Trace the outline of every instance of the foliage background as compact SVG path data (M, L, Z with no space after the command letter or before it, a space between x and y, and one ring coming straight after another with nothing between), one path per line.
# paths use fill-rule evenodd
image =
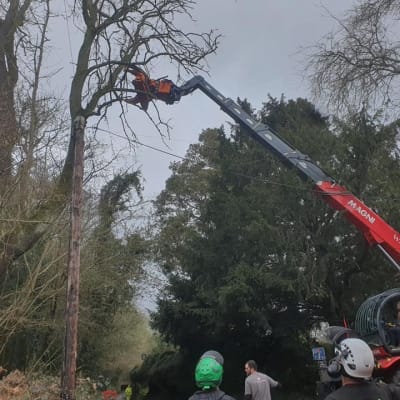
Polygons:
M156 396L160 390L158 381L152 378L155 368L171 370L170 362L180 375L168 380L171 396L187 396L193 388L193 369L197 359L203 352L211 348L221 351L226 360L224 387L234 393L240 393L243 382L242 365L249 359L257 359L261 369L282 381L287 391L298 392L298 381L303 383L304 393L312 394L317 374L311 358L312 329L322 321L341 325L344 318L353 322L358 305L369 296L387 288L387 282L393 281L393 272L388 264L376 269L381 256L367 247L361 235L338 214L313 195L310 183L305 183L236 127L232 126L231 136L226 136L222 128L203 131L198 143L191 146L185 159L171 166L172 175L155 203L159 230L155 246L156 259L162 266L169 279L164 295L159 300L159 309L153 316L153 325L169 343L177 347L179 353L163 354L164 364L155 358L142 372L150 379L150 394ZM379 207L379 214L391 221L397 221L398 211L393 205L392 197L381 194L399 192L393 185L399 178L399 155L396 141L397 124L385 125L380 122L379 115L370 115L364 110L344 120L330 120L322 116L311 103L303 99L291 100L268 98L260 112L254 113L247 101L241 102L243 107L276 130L280 135L313 159L357 196L364 198L371 207Z

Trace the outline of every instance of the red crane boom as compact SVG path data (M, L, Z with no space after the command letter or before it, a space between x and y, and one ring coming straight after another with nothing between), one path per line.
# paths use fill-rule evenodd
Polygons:
M166 79L152 80L141 69L134 67L127 70L136 76L133 83L137 92L136 98L126 100L132 104L140 104L142 109L146 110L150 101L160 100L168 104L172 104L180 100L182 96L192 93L195 89L199 89L222 108L221 109L229 115L247 131L249 135L259 142L267 149L275 154L286 165L295 169L302 179L312 181L315 185L315 192L320 194L322 199L334 209L342 212L349 222L353 224L364 236L369 245L378 247L396 268L400 271L400 234L377 214L344 187L339 185L328 175L308 156L293 147L266 125L256 120L231 99L224 96L200 76L194 77L181 86L176 85L171 81Z

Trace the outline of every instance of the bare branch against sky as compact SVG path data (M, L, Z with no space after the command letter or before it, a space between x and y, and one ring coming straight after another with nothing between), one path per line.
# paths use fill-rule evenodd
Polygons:
M215 28L217 33L222 35L217 53L208 58L208 80L225 95L234 99L238 97L247 98L257 109L269 94L278 97L283 93L287 98L310 97L309 83L305 80L302 61L301 49L313 45L337 25L327 11L339 17L352 5L348 0L323 1L319 3L311 1L294 2L290 0L275 1L271 0L233 1L200 0L191 11L194 20L184 19L177 21L181 29L196 32L200 32ZM164 182L169 175L168 164L177 159L171 153L182 157L190 144L197 141L198 134L205 128L219 126L229 119L208 99L199 92L185 98L178 104L171 106L160 104L159 111L171 127L170 137L162 140L143 112L133 107L128 112L128 120L134 125L137 138L141 143L164 150L166 153L157 152L153 149L139 145L133 155L118 123L112 122L114 118L120 118L117 110L108 118L107 132L98 133L107 144L104 151L117 151L126 154L120 162L142 168L145 181L145 197L152 198L163 188ZM72 75L73 69L73 54L76 49L76 35L70 20L57 21L63 26L59 34L59 46L53 50L54 57L61 57L65 59L65 73ZM154 78L165 76L180 83L192 77L189 72L183 71L178 77L169 63L159 62L154 64L150 72ZM62 90L65 80L55 82Z

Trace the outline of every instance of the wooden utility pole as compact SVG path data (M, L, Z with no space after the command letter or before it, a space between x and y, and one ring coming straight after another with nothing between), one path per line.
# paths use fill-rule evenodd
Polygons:
M79 304L80 261L81 218L82 210L83 174L84 166L84 141L85 125L86 121L84 117L79 116L74 119L73 126L74 156L74 160L71 201L70 222L70 235L67 274L68 274L66 308L65 315L66 323L64 345L64 354L61 381L61 400L75 400L77 347Z

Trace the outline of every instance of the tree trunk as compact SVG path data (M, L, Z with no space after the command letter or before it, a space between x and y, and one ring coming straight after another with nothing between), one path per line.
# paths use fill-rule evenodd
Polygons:
M12 152L18 139L16 119L14 104L14 97L13 88L8 86L6 81L0 84L0 139L1 143L0 148L0 197L4 196L11 182L12 170Z

